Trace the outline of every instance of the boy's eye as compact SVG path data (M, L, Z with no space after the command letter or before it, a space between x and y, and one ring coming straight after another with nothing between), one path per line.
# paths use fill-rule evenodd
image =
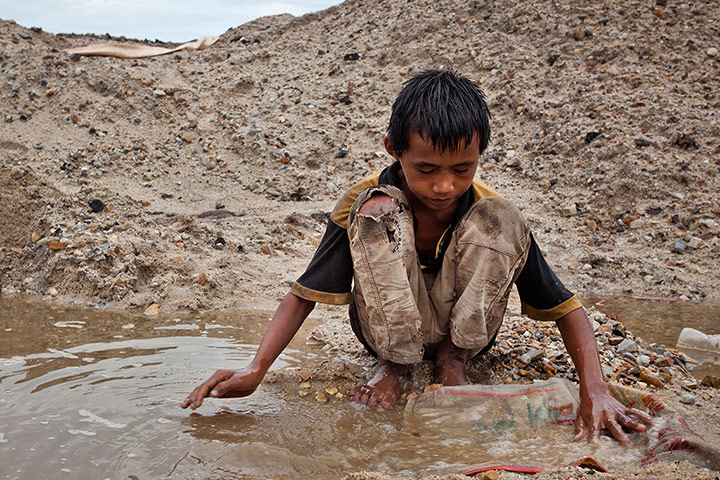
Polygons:
M418 168L418 171L423 174L428 174L433 173L433 169L422 168Z
M468 172L471 170L468 168L459 168L454 170L456 171L454 172L461 174L463 174Z

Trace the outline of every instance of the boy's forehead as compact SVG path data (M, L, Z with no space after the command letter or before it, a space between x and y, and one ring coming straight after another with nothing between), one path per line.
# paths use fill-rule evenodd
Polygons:
M477 148L479 154L479 135L475 133L471 141L467 142L462 138L457 145L448 145L449 148L443 149L444 139L437 139L434 145L433 141L427 133L418 131L409 131L409 149L434 150L439 153L444 153L444 151L458 151L467 149L469 147Z

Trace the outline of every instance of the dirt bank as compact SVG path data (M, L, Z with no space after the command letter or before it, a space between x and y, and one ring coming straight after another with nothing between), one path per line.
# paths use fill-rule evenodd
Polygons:
M2 19L0 32L0 286L4 293L27 292L69 303L169 311L274 307L305 267L317 244L337 195L353 181L388 164L381 142L392 100L408 77L425 69L452 67L479 82L489 97L494 135L479 172L483 180L522 207L546 256L568 286L580 294L636 294L718 300L720 287L719 121L720 56L717 45L720 4L711 0L680 3L671 0L579 3L571 0L532 2L389 1L350 0L327 10L297 18L287 15L262 18L227 31L211 49L138 60L69 56L64 50L110 39L86 35L53 35ZM344 309L320 307L317 314L330 320L344 318Z

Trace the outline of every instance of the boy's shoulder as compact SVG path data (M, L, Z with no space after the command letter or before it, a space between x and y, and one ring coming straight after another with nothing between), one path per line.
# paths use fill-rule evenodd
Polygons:
M349 214L351 208L358 196L366 189L379 184L381 175L386 170L382 170L369 175L361 179L349 187L339 198L331 214L331 221L337 225L346 228Z
M340 196L331 214L331 221L342 228L347 228L347 221L351 207L360 194L366 189L370 187L379 185L381 183L389 183L398 186L392 180L395 176L387 173L391 167L387 168L364 177L353 184ZM482 181L474 178L471 187L475 201L488 197L501 197L498 193Z

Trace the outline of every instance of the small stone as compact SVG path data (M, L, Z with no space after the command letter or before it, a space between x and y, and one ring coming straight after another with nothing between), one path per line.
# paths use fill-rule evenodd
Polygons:
M711 375L706 375L701 382L701 385L704 386L715 388L720 388L720 377L716 377Z
M677 239L674 243L672 248L672 252L680 254L684 253L688 246L687 242L681 239Z
M148 306L144 312L144 314L150 316L157 315L159 312L160 307L158 303L154 303L149 306Z
M325 389L325 391L328 395L335 396L336 396L338 392L338 388L336 387L329 387Z
M225 204L221 202L217 202L215 206L215 209L220 210L225 208Z
M64 250L67 246L67 242L53 240L49 242L49 247L50 249L55 251Z
M47 294L52 297L56 297L58 294L58 290L53 287L51 287L47 290Z
M305 397L310 394L310 392L306 390L299 390L298 393L300 397Z
M318 402L326 403L328 400L326 396L322 392L318 392L315 397L315 400Z
M271 255L271 250L266 245L262 245L261 248L261 252L266 255Z
M207 282L207 276L205 272L202 272L198 277L198 284L201 286L205 286Z
M664 388L664 381L659 377L655 375L648 370L643 367L639 375L640 380L641 380L649 385L652 385L658 388Z
M687 241L687 246L692 249L696 249L700 247L702 243L701 239L697 237L692 237L688 243Z
M34 244L38 242L39 241L41 237L36 233L34 232L32 232L31 236L31 240Z
M637 356L637 363L641 366L645 367L650 365L651 361L650 357L646 355L642 354L641 354Z
M46 90L46 96L51 96L55 95L58 91L58 88L53 87Z
M689 393L685 393L680 396L679 401L684 404L689 405L694 405L696 402L696 397Z
M718 49L714 47L709 47L706 52L708 56L713 57L717 56L718 54Z
M616 349L619 354L636 352L638 351L638 347L637 343L629 339L625 339L617 345Z
M226 244L226 243L225 239L221 237L217 237L215 241L213 243L214 248L219 250L223 249Z
M669 367L673 365L674 365L674 361L672 358L665 356L660 356L662 357L658 357L654 360L653 364L659 367Z
M97 199L93 199L88 202L88 204L93 212L96 213L102 212L105 208L105 205L101 200Z
M181 136L181 139L187 143L192 143L195 139L196 138L194 134L188 132L184 132Z
M480 476L480 480L498 480L500 477L500 473L496 470L488 470L490 471L483 472L481 478Z
M157 89L153 91L153 95L157 97L162 97L166 96L166 92L164 90L160 89Z
M577 209L577 205L573 202L563 206L560 209L563 216L569 217L576 216L578 213Z
M544 351L539 349L534 349L534 348L522 355L519 360L524 364L528 364L537 360L544 356Z

